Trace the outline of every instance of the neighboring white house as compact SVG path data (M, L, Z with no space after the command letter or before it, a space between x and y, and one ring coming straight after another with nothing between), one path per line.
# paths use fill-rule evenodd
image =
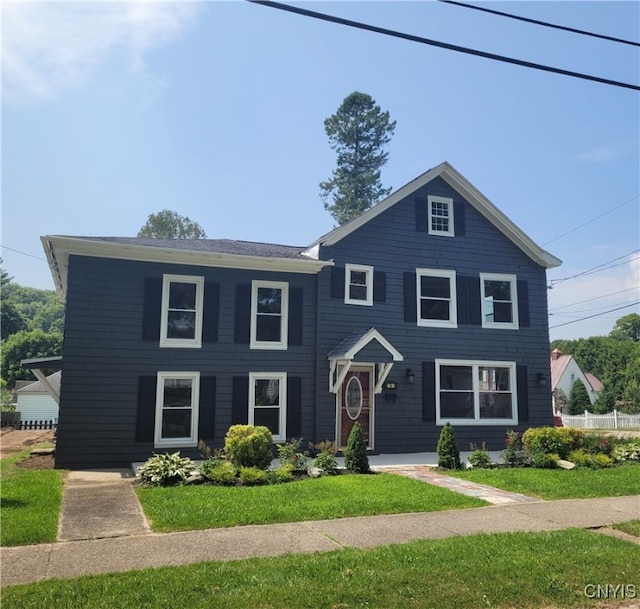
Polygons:
M603 388L602 383L593 374L583 372L578 364L572 355L567 355L558 349L554 349L551 354L551 379L553 402L553 408L554 414L560 414L563 407L561 404L556 404L556 399L559 395L563 397L563 401L567 401L570 395L573 385L577 380L581 380L587 391L591 404L594 404Z
M58 419L59 405L47 390L41 381L36 381L16 390L17 409L21 414L20 419L21 423L32 421L52 421L56 425ZM61 371L58 371L45 378L58 395L60 394Z

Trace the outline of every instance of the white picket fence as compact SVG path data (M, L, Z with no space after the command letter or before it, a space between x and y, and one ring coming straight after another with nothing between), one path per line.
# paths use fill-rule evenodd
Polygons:
M562 420L563 426L584 429L640 429L640 414L631 415L618 412L619 411L615 410L610 413L604 414L593 414L585 411L583 415L560 415Z

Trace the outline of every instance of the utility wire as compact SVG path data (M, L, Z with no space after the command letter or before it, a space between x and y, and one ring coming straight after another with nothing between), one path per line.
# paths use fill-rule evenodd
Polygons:
M44 258L33 255L7 246L3 245L0 244L0 247L11 251L17 253L36 259L42 261L47 262Z
M599 272L627 264L639 259L638 257L615 265L609 266L612 263L639 252L640 250L635 250L622 256L613 259L572 276L564 278L551 280L550 284L559 283L587 275Z
M393 30L342 18L269 0L248 0L249 2L321 20L376 33L433 46L444 49L494 60L571 77L597 82L608 85L640 91L640 86L604 78L571 71L517 59L451 44Z
M640 197L640 195L636 195L630 199L586 222L541 245L545 246L558 240L574 232L583 227L588 225L601 218L626 205Z
M566 322L554 326L550 326L549 329L557 328L575 323L586 320L601 316L609 313L640 304L640 300L632 303L606 311L571 321Z
M553 311L556 311L560 309L567 308L573 306L590 302L600 299L634 290L638 290L640 287L640 285L634 287L606 294L596 297L556 307L550 310L549 315L554 315Z
M557 29L569 32L611 41L633 46L640 47L640 43L619 38L591 32L566 26L559 25L507 13L499 11L452 0L438 0L441 2L475 10L513 19L546 27Z

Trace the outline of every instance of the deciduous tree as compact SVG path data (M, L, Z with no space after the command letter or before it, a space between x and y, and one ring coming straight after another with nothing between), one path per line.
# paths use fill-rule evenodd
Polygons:
M172 239L197 239L206 238L205 232L201 225L187 217L179 215L177 212L165 209L159 212L150 214L145 224L136 235L141 238Z

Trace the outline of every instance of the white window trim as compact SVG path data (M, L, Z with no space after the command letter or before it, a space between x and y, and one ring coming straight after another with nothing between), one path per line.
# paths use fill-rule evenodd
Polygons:
M200 372L168 371L162 371L157 373L154 443L154 447L181 447L196 446L198 440L197 436L199 415L200 376ZM168 379L185 379L192 380L191 407L192 414L191 421L191 432L189 437L164 439L162 437L162 423L164 392L164 381Z
M288 316L289 294L289 284L286 282L281 282L254 280L252 284L251 310L250 349L285 350L288 348ZM281 306L281 332L280 341L257 341L258 288L277 288L282 291Z
M516 362L471 360L444 360L438 358L435 362L436 398L436 425L443 425L448 422L454 425L464 426L493 425L518 425L518 411ZM474 419L462 418L444 418L440 416L440 368L442 366L463 366L472 367L473 390L474 400ZM512 418L484 419L480 418L479 382L477 371L478 367L491 367L510 368L510 383L512 399Z
M204 297L204 277L184 275L175 275L165 274L163 277L162 300L161 319L160 342L160 347L177 348L200 348L202 345L202 336ZM171 283L190 283L196 285L196 300L195 331L193 339L176 339L167 337L167 332L169 305L170 287Z
M273 442L286 442L287 391L287 373L283 372L251 372L249 375L249 392L248 415L248 424L254 425L255 416L254 415L254 410L261 407L255 405L255 380L270 380L275 379L279 380L279 426L280 434L273 436Z
M374 267L369 265L347 264L345 266L345 304L369 306L373 306L373 287ZM362 272L366 273L366 300L351 299L349 295L350 293L350 277L351 271Z
M416 296L417 318L417 325L424 327L434 327L457 328L457 304L456 281L456 272L451 270L417 268L416 271ZM421 318L421 283L420 279L424 276L443 277L449 279L450 287L450 304L449 306L450 320L434 320Z
M428 234L433 235L447 236L451 237L455 236L454 217L454 212L453 199L450 198L428 195ZM432 203L440 203L448 205L448 231L435 230L432 226Z
M517 276L513 274L480 273L481 305L481 310L482 328L509 329L519 329L518 306L517 283ZM510 281L511 289L512 317L513 321L509 323L507 322L490 322L486 321L485 312L485 280L494 281Z

